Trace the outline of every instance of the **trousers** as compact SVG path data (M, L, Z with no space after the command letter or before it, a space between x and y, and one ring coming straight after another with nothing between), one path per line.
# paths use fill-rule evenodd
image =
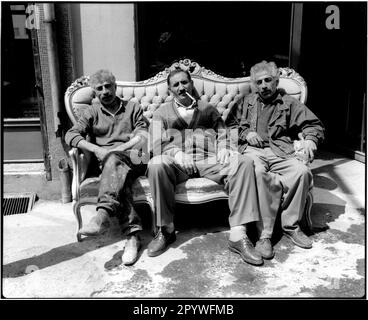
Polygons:
M281 225L283 230L289 230L297 228L303 214L308 192L313 186L313 178L310 168L296 158L282 158L275 155L271 148L258 148L249 146L242 152L254 161L261 220L256 224L260 238L270 238L272 235L277 214L281 208ZM280 202L283 195L283 203Z
M142 230L142 222L133 205L132 185L138 176L144 174L147 166L141 164L137 165L133 164L127 152L123 151L122 152L116 151L108 154L103 160L100 165L101 169L100 184L98 198L97 210L101 208L106 210L110 216L116 216L118 219L124 234L128 235L134 232Z
M253 161L249 158L243 155L238 154L230 158L230 163L226 165L222 165L217 162L215 155L209 157L199 161L195 161L198 172L197 177L204 177L224 185L225 190L230 196L228 201L230 210L229 223L230 227L242 225L251 222L258 221L260 218ZM157 227L165 226L173 222L175 210L175 189L176 185L196 176L189 176L180 165L177 164L172 157L165 155L160 155L152 158L148 164L147 174L150 185L155 207L156 218Z

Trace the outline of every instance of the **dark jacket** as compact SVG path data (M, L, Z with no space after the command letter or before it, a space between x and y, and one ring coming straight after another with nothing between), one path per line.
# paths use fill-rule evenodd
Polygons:
M293 156L294 152L293 140L299 140L298 134L302 133L304 139L309 140L313 140L317 146L324 140L324 127L320 120L316 117L312 111L296 99L288 95L283 91L279 90L276 96L270 103L275 105L274 112L269 122L268 131L270 147L276 155L285 158ZM247 146L247 142L246 137L249 132L257 130L257 121L258 109L261 104L261 99L257 93L252 93L244 98L244 100L237 105L234 105L226 121L226 125L230 128L238 128L239 134L239 151L242 152Z

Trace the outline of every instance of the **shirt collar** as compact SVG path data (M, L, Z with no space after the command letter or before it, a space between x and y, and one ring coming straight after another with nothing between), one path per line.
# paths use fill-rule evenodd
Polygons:
M98 101L96 101L99 105L102 111L109 114L110 115L114 116L118 114L120 111L125 112L125 107L124 100L117 96L116 98L117 100L118 98L119 106L115 113L110 112L109 110L105 108L101 102L97 99L96 100Z
M257 100L265 104L271 105L275 104L279 101L282 101L282 95L280 91L281 90L277 90L277 94L274 95L272 99L272 100L265 101L268 103L265 103L265 102L259 94L259 92L257 92L258 98L257 96Z
M177 107L182 107L188 110L189 109L193 109L197 107L197 101L194 100L191 105L187 106L186 106L181 103L176 99L174 97L174 101Z

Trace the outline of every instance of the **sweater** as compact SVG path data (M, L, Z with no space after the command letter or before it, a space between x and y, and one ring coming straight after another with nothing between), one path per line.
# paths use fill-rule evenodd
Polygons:
M214 106L202 101L197 101L197 105L194 111L192 119L189 124L180 116L175 103L173 101L163 104L154 112L149 131L150 133L150 150L153 156L162 154L174 157L178 151L182 151L193 156L195 160L200 160L216 154L219 148L226 147L226 129L222 118L218 111Z
M143 111L141 107L138 103L125 101L117 97L120 101L120 106L118 110L115 114L111 114L100 102L97 98L93 100L91 106L85 105L87 106L82 113L78 121L73 127L69 129L65 136L65 140L68 145L75 147L77 147L79 141L86 139L87 134L91 138L92 142L101 147L108 149L112 149L130 140L135 135L142 135L145 139L148 126L148 122L143 115Z

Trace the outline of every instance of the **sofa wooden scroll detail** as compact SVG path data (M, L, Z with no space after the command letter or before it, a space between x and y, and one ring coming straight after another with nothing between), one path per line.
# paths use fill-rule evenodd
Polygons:
M191 74L196 91L201 99L210 103L218 109L224 120L233 106L241 99L252 91L249 77L231 78L224 77L202 67L197 63L188 59L177 62L151 78L143 81L132 82L126 81L117 81L117 95L123 99L139 102L144 110L144 114L149 120L154 112L163 103L171 100L172 98L168 91L166 79L168 74L171 70L179 67L188 70ZM78 232L82 225L81 206L96 204L99 184L99 177L87 175L92 156L90 153L82 151L76 148L72 148L69 153L71 158L73 173L72 183L73 211L77 221L77 241L81 241L81 237ZM186 204L198 204L218 200L229 199L222 186L206 178L194 178L178 185L176 189L176 202ZM84 76L72 83L65 93L64 100L67 114L74 125L77 121L83 108L88 108L94 96L92 90L88 84L88 77ZM302 77L291 68L280 68L280 76L279 87L284 89L287 93L305 103L307 96L307 86ZM152 213L152 220L154 224L154 206L147 178L142 176L137 179L133 186L134 203L139 204L148 204ZM309 192L305 209L306 222L311 226L310 212L313 201L312 192Z

